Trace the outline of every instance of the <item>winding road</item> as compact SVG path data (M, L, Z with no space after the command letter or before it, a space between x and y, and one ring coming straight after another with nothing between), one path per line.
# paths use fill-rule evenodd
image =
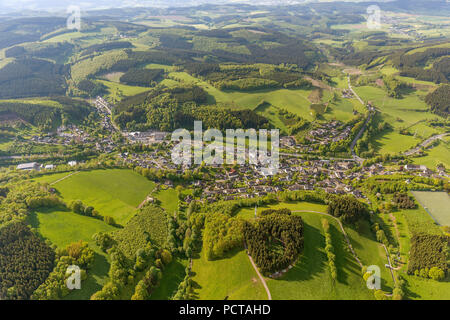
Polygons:
M403 153L406 156L410 156L418 152L423 148L426 148L436 140L441 139L446 136L450 134L450 133L442 133L444 134L435 135L427 139L420 144L418 146Z

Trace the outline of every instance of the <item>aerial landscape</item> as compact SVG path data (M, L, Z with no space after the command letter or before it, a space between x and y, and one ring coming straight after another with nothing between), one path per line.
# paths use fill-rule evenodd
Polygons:
M450 300L450 3L444 0L352 1L94 1L78 4L71 1L20 1L0 1L0 300L349 300Z

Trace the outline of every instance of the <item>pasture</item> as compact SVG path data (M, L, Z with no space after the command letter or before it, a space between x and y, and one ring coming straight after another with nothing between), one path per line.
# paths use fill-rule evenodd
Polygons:
M124 224L131 218L136 209L153 189L155 184L144 177L130 170L116 169L111 169L107 170L99 170L79 172L53 185L61 195L66 202L77 200L81 200L85 205L94 207L102 216L107 215L113 217L117 223Z
M39 210L34 212L29 216L28 221L32 227L37 229L37 230L45 239L49 239L52 243L62 248L71 243L81 240L88 242L92 242L92 235L98 232L107 232L115 230L115 228L106 224L102 221L94 218L81 215L68 211L46 210Z
M224 259L208 261L203 251L200 253L200 257L193 259L193 270L194 276L192 277L195 299L205 300L267 300L267 295L261 282L251 264L245 251L241 250L236 250L227 254Z
M426 211L430 213L435 220L441 225L450 226L450 198L446 192L435 192L417 191L413 191L412 193L419 203L423 206Z

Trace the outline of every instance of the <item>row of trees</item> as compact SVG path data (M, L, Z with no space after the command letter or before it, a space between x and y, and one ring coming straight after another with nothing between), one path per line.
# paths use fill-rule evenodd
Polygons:
M330 271L331 276L333 280L337 280L337 269L335 263L336 257L333 246L331 237L329 221L326 219L322 219L322 226L324 231L325 239L325 251L328 259L328 263Z

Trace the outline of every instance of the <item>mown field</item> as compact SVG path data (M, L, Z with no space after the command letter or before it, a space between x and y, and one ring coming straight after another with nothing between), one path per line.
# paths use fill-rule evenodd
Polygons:
M450 226L450 198L446 192L432 192L416 191L411 192L417 200L433 217L440 225Z
M224 259L208 261L203 251L200 253L200 257L193 260L193 270L194 274L193 279L194 296L196 299L207 300L267 300L267 295L265 290L250 262L246 253L242 250L238 250L229 253Z
M120 224L125 224L132 216L136 209L153 189L155 184L131 170L113 169L107 170L97 170L77 173L53 185L61 195L66 202L77 200L81 200L85 205L92 206L103 216L107 215L112 217Z

